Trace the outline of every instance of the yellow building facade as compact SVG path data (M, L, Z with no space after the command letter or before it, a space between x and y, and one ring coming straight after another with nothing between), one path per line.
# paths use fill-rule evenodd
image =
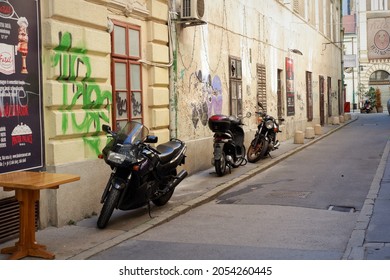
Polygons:
M75 0L67 1L42 1L42 18L43 74L45 119L46 169L51 172L81 174L81 182L57 191L47 191L47 211L41 204L41 222L46 221L50 224L62 225L71 220L78 220L100 211L100 197L109 177L110 168L97 158L107 141L107 137L101 130L102 124L109 124L115 128L119 128L119 122L124 122L129 119L139 119L163 142L169 140L169 97L168 93L169 83L169 55L167 18L168 8L166 1L110 1L106 0L86 1ZM125 65L129 68L136 66L138 79L137 100L132 100L133 89L123 89L118 85L123 81L131 79L128 75L122 79L120 70ZM132 63L133 59L120 53L122 49L131 48L125 40L130 38L113 40L118 37L124 25L128 34L136 30L138 58ZM129 107L135 110L136 103L139 111L135 114ZM51 209L57 210L53 216ZM114 57L115 51L120 54ZM129 30L127 26L135 28Z

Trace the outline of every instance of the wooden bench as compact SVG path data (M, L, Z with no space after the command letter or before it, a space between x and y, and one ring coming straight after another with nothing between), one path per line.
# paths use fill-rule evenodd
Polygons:
M5 191L15 191L16 198L19 202L20 213L19 234L19 241L15 243L15 246L1 249L1 254L11 254L10 259L20 259L29 256L39 257L47 259L54 259L55 255L47 251L46 250L46 246L38 244L35 239L35 234L36 230L35 225L35 202L39 200L40 190L45 189L54 189L59 188L59 185L80 180L80 176L76 175L40 172L23 171L11 173L0 174L0 186L4 188Z

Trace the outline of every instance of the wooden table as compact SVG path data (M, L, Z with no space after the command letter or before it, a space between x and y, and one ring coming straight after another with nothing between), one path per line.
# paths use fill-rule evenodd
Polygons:
M20 259L29 256L39 257L47 259L54 259L55 255L47 251L46 250L46 246L38 244L35 239L35 202L39 200L40 189L55 189L59 187L59 185L80 180L80 176L76 175L39 172L23 171L4 174L0 174L0 186L4 188L5 191L15 191L16 198L19 202L20 213L19 234L19 241L15 243L15 246L5 248L1 250L1 254L11 254L10 259Z

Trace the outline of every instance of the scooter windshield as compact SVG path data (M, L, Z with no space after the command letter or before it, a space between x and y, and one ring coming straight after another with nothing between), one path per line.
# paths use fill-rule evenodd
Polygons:
M148 136L149 132L149 130L142 124L138 122L134 121L129 121L124 128L119 131L118 135L118 139L121 143L123 140L123 144L132 144L137 142L138 141L142 141Z

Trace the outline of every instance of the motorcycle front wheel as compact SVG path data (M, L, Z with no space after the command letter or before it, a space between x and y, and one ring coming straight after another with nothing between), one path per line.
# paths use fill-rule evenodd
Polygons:
M223 176L226 170L226 164L225 155L226 154L222 153L221 158L218 160L214 160L215 170L218 176Z
M111 188L111 189L107 196L105 200L100 214L97 223L98 228L102 229L106 227L115 207L116 207L117 204L119 200L121 192L117 189L115 188Z
M258 142L256 146L255 143L255 139L253 140L248 149L247 156L248 162L253 163L257 162L259 160L263 157L264 157L268 148L268 142L263 138L261 138Z

